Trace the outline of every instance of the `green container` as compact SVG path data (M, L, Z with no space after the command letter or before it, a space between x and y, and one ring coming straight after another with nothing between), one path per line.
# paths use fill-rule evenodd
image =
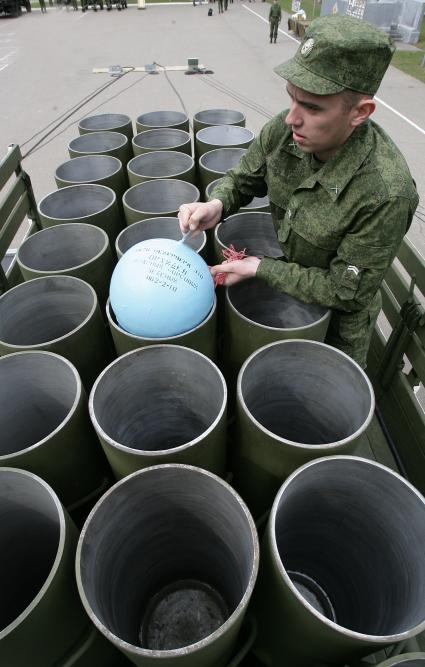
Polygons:
M95 379L112 357L109 341L94 289L85 281L69 276L48 276L25 282L9 290L0 297L0 356L27 350L46 350L62 355L74 364L81 376L86 390L90 389Z
M246 122L246 116L241 112L236 110L222 109L206 109L208 110L203 110L196 113L193 118L193 129L194 135L203 128L218 125L235 125L244 127Z
M189 132L189 118L184 112L161 110L159 111L146 112L138 116L136 120L136 129L138 133L148 130L160 128L169 128L178 129Z
M138 471L115 485L96 505L82 530L77 551L76 567L78 587L85 609L97 628L136 665L143 667L224 667L238 662L229 663L254 585L258 567L259 549L255 526L247 508L231 487L219 478L204 470L184 465L161 465Z
M176 179L186 181L195 184L196 178L194 159L189 155L185 153L176 151L152 151L135 157L127 164L128 175L130 186L142 182L159 178L164 179Z
M126 664L120 661L120 654L90 623L80 601L75 580L74 564L78 535L77 530L55 494L45 481L29 472L4 467L0 472L0 511L2 519L0 524L1 564L0 580L2 603L0 638L0 663L5 667L101 667L116 667Z
M127 226L139 221L155 217L172 217L177 216L180 205L199 201L200 195L199 191L193 184L174 179L156 179L138 184L132 187L124 194L123 201L124 210Z
M378 667L395 667L400 665L403 667L425 667L425 653L416 653L410 653L390 658L384 662L380 663Z
M271 214L262 212L252 211L245 211L228 217L224 223L219 223L214 230L214 259L215 263L219 263L223 261L223 250L228 249L232 245L238 251L246 250L247 255L262 257L282 258L282 252L273 223Z
M78 128L80 135L91 133L109 131L115 131L126 135L129 139L131 141L133 134L132 122L129 116L122 114L117 114L109 113L107 114L100 114L84 118L79 123Z
M196 327L188 331L178 335L165 338L150 338L134 335L124 330L117 322L108 300L107 307L107 317L117 355L120 356L132 350L147 346L161 344L168 344L179 345L196 350L214 361L216 358L216 332L217 328L216 305L215 299L213 307L207 317Z
M228 125L207 127L198 131L195 136L195 155L198 159L204 154L215 149L227 147L228 148L248 148L256 136L253 132L244 127Z
M202 192L206 194L206 189L209 184L223 176L230 169L236 166L239 162L242 156L246 153L246 149L240 148L219 148L203 154L199 160L199 168L200 180Z
M153 151L177 151L192 155L191 138L190 134L183 130L168 128L157 128L159 129L147 130L136 135L132 141L133 152L134 156Z
M119 159L110 155L87 155L69 160L58 167L55 173L55 180L58 187L59 188L82 183L90 183L102 185L109 187L116 193L118 202L121 202L121 198L128 186L128 178Z
M256 518L271 508L275 494L283 481L295 470L306 462L319 457L355 452L364 439L366 430L372 420L375 402L372 386L364 371L349 357L342 352L323 343L309 340L288 340L270 344L258 350L247 359L240 371L237 383L237 434L232 448L233 458L234 486L241 493Z
M254 610L258 623L258 637L254 649L257 656L267 665L285 664L297 667L317 665L341 665L414 636L425 629L425 599L421 592L425 583L425 561L422 556L425 537L425 501L415 488L395 472L373 461L349 456L335 456L309 462L294 472L281 487L273 504L263 545L260 571L255 593ZM398 658L391 658L385 665L399 665ZM419 663L400 663L411 667Z
M97 226L106 231L112 248L118 234L124 226L122 216L119 209L115 192L110 188L102 185L94 184L79 184L62 188L47 195L38 204L41 226L45 228L60 224L80 222Z
M19 248L17 254L17 263L25 280L54 275L69 275L87 281L95 290L103 313L109 293L109 286L113 268L113 260L108 238L106 232L95 226L81 223L72 223L53 226L40 231L28 237Z
M251 202L247 205L239 209L239 212L270 212L270 204L268 196L263 197L254 197ZM218 177L218 179L212 182L206 187L205 194L206 202L213 195L213 191L216 185L220 183L222 179Z
M95 132L82 135L72 140L68 145L68 151L71 158L75 158L83 156L100 154L105 155L110 155L120 160L124 167L133 156L131 141L125 134L118 132L108 132Z
M86 395L75 367L63 357L49 352L35 351L14 353L0 358L0 375L8 381L0 383L0 428L2 435L0 450L0 467L14 467L28 470L44 479L59 496L63 504L71 511L83 506L107 488L110 471L89 419Z
M134 350L120 357L107 367L98 378L89 397L89 411L95 429L116 477L121 478L137 470L161 463L185 463L202 467L223 477L226 471L225 455L227 390L222 374L212 361L197 351L175 345L154 345Z
M118 259L135 244L143 241L152 239L163 238L179 241L182 237L178 218L174 217L157 217L136 222L125 228L117 237L115 245ZM184 242L191 247L205 259L207 252L207 237L206 232L202 232L194 236L189 238Z

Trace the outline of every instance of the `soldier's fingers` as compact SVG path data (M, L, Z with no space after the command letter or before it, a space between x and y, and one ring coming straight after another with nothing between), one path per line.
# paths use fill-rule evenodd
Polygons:
M189 229L189 222L191 215L191 210L189 206L190 205L181 205L179 208L178 217L180 225L181 231L186 233Z

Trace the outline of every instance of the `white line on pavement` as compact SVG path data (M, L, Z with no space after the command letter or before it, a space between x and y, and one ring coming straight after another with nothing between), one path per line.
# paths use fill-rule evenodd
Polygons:
M375 96L376 101L399 117L418 131L425 136L425 130L391 106L385 102L379 97ZM244 9L250 12L268 24L268 20L250 8L242 5ZM291 39L299 44L301 41L297 39L290 35L290 34L279 28L279 32L283 34L287 37Z

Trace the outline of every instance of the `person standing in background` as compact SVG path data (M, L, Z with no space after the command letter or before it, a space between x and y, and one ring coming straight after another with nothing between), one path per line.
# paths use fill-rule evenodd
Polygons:
M281 20L281 9L280 5L277 0L273 0L273 4L271 5L269 13L270 35L270 44L274 39L274 43L276 43L278 28L279 24Z

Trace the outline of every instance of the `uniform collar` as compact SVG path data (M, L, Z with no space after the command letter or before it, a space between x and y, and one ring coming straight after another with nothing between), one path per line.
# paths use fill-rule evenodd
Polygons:
M316 171L301 184L298 188L313 188L317 181L326 190L333 201L336 201L361 165L369 154L372 149L372 127L370 121L366 121L355 130L344 145L337 154L324 164L322 168ZM310 160L310 155L303 154L304 159Z

